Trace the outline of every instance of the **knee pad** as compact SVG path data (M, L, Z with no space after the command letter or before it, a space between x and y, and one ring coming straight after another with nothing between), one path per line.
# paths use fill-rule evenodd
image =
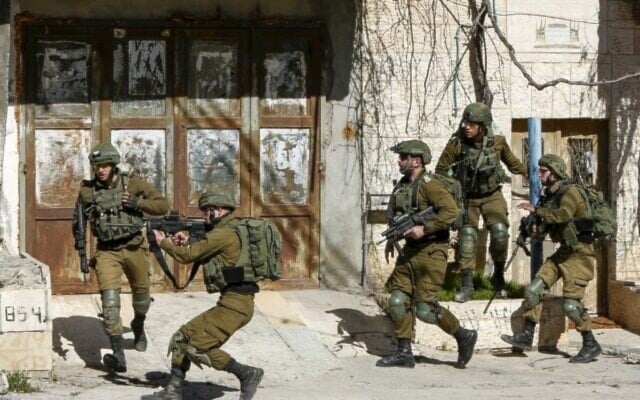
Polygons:
M433 324L438 324L439 320L439 315L438 311L439 307L437 303L423 302L417 302L416 307L416 317L422 321L426 323Z
M132 304L134 311L136 315L146 315L150 307L151 301L150 292L145 292L143 293L132 293Z
M506 256L508 250L509 238L509 234L507 225L502 223L497 223L489 226L490 242L490 247L491 251L497 255L502 255Z
M399 290L393 290L389 299L388 304L388 312L392 320L396 322L402 319L407 313L407 307L406 303L409 297L403 292Z
M464 226L459 230L458 237L458 250L460 254L461 258L471 258L475 256L475 250L478 232L477 233L477 229L471 226Z
M101 295L102 305L102 314L103 320L106 325L114 325L118 323L120 316L120 289L109 289L102 291Z
M536 277L524 290L524 304L526 309L532 309L536 305L541 302L543 293L546 287L546 285L542 279Z
M580 301L573 299L567 298L563 298L563 309L566 314L574 323L578 324L582 320L584 313L584 309Z

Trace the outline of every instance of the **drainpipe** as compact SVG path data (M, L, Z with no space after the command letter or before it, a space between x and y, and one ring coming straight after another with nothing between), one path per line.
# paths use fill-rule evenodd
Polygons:
M529 151L528 160L529 187L530 203L537 204L539 200L542 186L538 174L538 161L542 155L542 144L541 119L537 117L530 117L528 120L528 147ZM531 240L531 247L530 270L531 279L532 281L542 265L542 240Z

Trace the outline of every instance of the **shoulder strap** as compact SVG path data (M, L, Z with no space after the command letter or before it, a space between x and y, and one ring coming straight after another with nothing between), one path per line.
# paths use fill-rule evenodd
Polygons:
M163 255L160 248L155 241L155 237L152 231L147 232L147 239L149 243L149 247L151 251L154 255L164 273L169 279L172 283L175 289L182 290L186 288L191 282L194 278L200 266L200 262L198 261L194 262L188 279L184 286L179 286L175 277L171 271Z

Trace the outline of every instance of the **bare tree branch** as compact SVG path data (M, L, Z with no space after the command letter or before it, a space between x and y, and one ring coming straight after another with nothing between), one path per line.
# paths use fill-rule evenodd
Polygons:
M477 7L475 0L469 0L469 11L473 20L477 21L469 35L469 48L470 52L469 59L469 64L474 87L476 101L482 102L491 108L493 100L493 95L489 87L486 64L487 60L484 23L487 13L487 8L483 5Z
M508 50L510 59L513 63L521 72L527 80L529 85L534 87L540 91L548 87L555 86L561 83L579 86L593 86L614 84L621 81L637 77L640 77L640 72L625 75L611 80L589 81L571 80L564 78L558 78L542 83L536 82L523 65L518 60L516 56L516 51L500 28L497 22L497 19L492 11L490 1L488 0L482 0L482 2L487 9L495 31L500 40Z

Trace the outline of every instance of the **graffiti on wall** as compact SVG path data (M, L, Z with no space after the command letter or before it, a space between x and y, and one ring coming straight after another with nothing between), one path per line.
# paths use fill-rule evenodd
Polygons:
M188 173L190 181L190 204L195 204L203 191L229 194L238 201L240 192L239 167L239 130L233 129L189 129L187 142L188 150Z
M39 113L45 113L59 115L86 115L90 114L89 101L89 70L91 47L88 43L69 41L39 41L36 55L38 72L37 89L36 95Z
M166 193L166 175L165 170L166 160L165 131L160 129L135 130L127 129L120 129L111 131L111 141L121 155L121 162L119 166L121 170L134 173L151 183L162 193Z
M264 84L264 92L263 107L265 112L286 115L307 114L306 84L307 76L307 68L304 51L291 51L289 52L274 52L265 54L264 67L265 71Z
M90 130L61 129L43 130L36 130L35 139L35 186L36 204L40 206L53 207L73 207L80 187L80 182L84 179L90 178L91 174L88 158L90 150Z
M260 130L261 148L260 147L261 169L260 184L263 200L268 203L275 204L306 204L308 200L309 150L309 129L273 129L267 128Z
M189 111L193 114L205 116L211 115L238 114L239 110L237 75L238 54L237 45L219 42L199 41L194 41L191 45L189 56L190 67L189 72Z
M114 117L159 117L164 115L164 98L166 94L166 45L164 41L146 40L129 40L125 43L117 42L114 47L113 64L114 101L112 105Z

